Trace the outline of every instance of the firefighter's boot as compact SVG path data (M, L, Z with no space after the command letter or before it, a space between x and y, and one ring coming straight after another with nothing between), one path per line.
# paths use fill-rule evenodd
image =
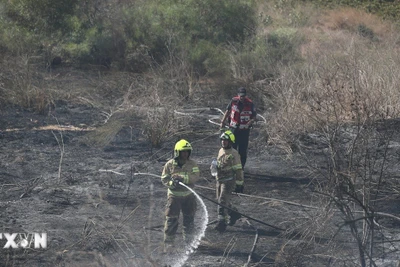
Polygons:
M175 251L175 247L173 242L164 242L163 251L164 254L170 254L174 252Z
M226 229L227 225L224 219L222 220L218 220L217 224L214 229L221 233L223 233Z
M224 208L218 206L218 220L217 224L214 229L221 233L225 231L227 226L226 221L224 215Z
M228 211L229 217L230 217L228 225L231 226L233 226L236 222L237 220L241 218L241 214L239 212L238 213L236 208L230 208L232 209Z

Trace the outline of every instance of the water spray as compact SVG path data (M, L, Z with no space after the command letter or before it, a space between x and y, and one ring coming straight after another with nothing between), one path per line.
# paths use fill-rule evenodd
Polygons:
M185 250L185 254L184 254L178 259L174 259L176 260L172 266L173 267L181 267L186 261L191 253L193 253L198 247L202 238L205 236L205 232L208 224L208 211L203 200L202 199L195 191L186 185L181 182L177 184L186 188L192 192L200 203L203 210L204 214L203 213L204 220L202 220L200 226L200 230L198 234L194 236L193 240L189 243L189 248Z
M205 234L209 219L208 212L207 208L202 198L209 200L211 202L229 210L239 213L243 217L281 231L285 229L266 223L260 220L256 219L244 214L230 208L202 194L195 191L191 188L181 182L178 182L179 185L186 188L192 192L200 204L202 208L203 212L203 219L200 225L200 230L197 235L195 235L193 239L190 243L188 248L183 251L180 255L178 255L171 260L175 261L170 265L165 266L177 267L181 267L188 259L190 254L194 252L198 247L202 238L206 235ZM160 175L149 173L143 173L139 172L131 174L134 176L141 175L146 175L162 179ZM105 172L110 172L119 175L125 175L125 174L112 170L106 170L102 169L98 171Z
M199 202L202 208L204 214L203 215L204 220L201 220L200 229L193 239L190 243L188 248L181 254L183 255L179 255L178 258L174 258L174 263L170 266L175 267L181 267L186 262L189 257L189 255L195 251L198 247L202 238L205 236L205 232L208 224L208 211L206 206L204 202L200 196L192 189L180 181L178 184L186 188L192 192L195 196ZM132 175L147 175L159 178L161 178L161 176L150 173L135 173Z
M215 204L232 211L239 213L241 216L251 220L270 227L281 231L285 230L285 229L269 224L255 218L253 218L245 214L239 212L231 208L219 203L216 201L200 193L194 191L193 189L189 188L189 190L194 193L197 198L198 196L202 204L202 199L200 198L203 198ZM150 173L135 173L132 175L149 175L154 177L161 178L161 176ZM99 171L103 171L112 172L121 175L125 175L114 171L110 170L101 170ZM183 186L187 188L188 188L184 183L179 182L179 185ZM207 219L208 221L208 216Z

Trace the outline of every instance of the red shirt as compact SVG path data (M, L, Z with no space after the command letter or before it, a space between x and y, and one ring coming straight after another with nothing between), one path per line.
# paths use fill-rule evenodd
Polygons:
M233 128L245 129L249 129L247 124L250 120L255 118L256 117L256 113L254 105L252 101L247 97L245 97L243 102L241 102L239 97L237 96L233 98L232 99L230 103L227 107L227 110L230 111L230 122L229 126Z

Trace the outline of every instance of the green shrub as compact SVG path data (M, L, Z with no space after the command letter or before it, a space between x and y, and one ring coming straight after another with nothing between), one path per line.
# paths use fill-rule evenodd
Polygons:
M189 62L193 68L194 72L201 76L207 75L211 76L220 75L224 75L227 71L226 67L225 67L228 60L225 53L219 47L208 41L201 40L196 44L194 44L194 47L189 50Z
M220 47L215 47L212 51L211 55L202 63L207 71L207 76L210 77L220 77L225 78L229 76L230 72L229 66L230 58L229 60L229 55L226 50Z
M40 47L40 35L33 33L26 29L18 26L10 21L6 19L5 14L1 9L1 4L0 6L0 46L4 52L11 52L12 54L19 55L26 53L28 51L31 53L36 50Z
M300 46L303 41L302 35L292 28L280 28L271 32L266 37L257 37L249 39L243 46L235 46L231 51L231 68L233 77L246 83L250 83L261 80L268 79L272 79L278 74L277 65L287 65L295 63L301 60L300 52Z
M155 0L149 1L134 10L135 15L131 14L129 18L130 22L138 22L138 24L129 23L127 26L127 32L138 41L146 45L153 56L158 61L164 59L167 54L173 52L172 49L185 50L193 45L194 49L204 51L204 44L199 41L205 40L215 45L224 44L231 42L243 42L246 36L250 34L255 27L255 23L254 12L251 6L245 2L237 1L233 2L225 0L223 1L214 1L208 0L196 1L192 0L184 1L176 1L172 0L166 1ZM201 56L198 55L198 50L191 56L194 63L198 68L198 60L202 61L201 57L206 54L200 51ZM135 19L131 17L136 15Z
M76 59L79 62L84 62L89 60L90 58L90 45L87 43L82 43L78 44L74 43L69 43L64 46L64 52L67 57Z
M357 28L357 32L362 36L368 38L375 41L376 37L372 29L368 28L366 25L362 24L359 24Z
M292 28L279 28L274 31L268 34L267 39L268 46L270 50L269 54L272 58L274 63L279 61L285 64L291 61L295 61L299 58L298 51L299 45L302 41L302 36L298 34L297 30Z
M42 31L49 34L53 34L58 31L64 33L69 31L67 20L68 17L74 13L76 4L78 3L78 0L72 0L68 1L60 0L9 0L5 5L5 10L8 17L18 25L29 30L38 32Z

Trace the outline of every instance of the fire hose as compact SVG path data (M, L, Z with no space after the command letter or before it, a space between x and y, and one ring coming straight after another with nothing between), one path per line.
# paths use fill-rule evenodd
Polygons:
M277 230L284 231L285 229L269 224L255 218L249 216L222 204L196 191L195 191L199 196L213 203L231 211L237 213L243 217L248 219L259 223L275 229ZM138 172L140 173L133 173L134 176L139 175L149 175L154 177L161 178L161 176L159 175L154 174L150 173L142 173ZM111 170L107 170L101 169L98 171L103 172L111 172L120 175L125 175L125 174ZM181 182L178 182L179 185L185 185Z
M220 116L225 114L222 110L218 108L209 107L207 108L196 108L180 110L174 110L175 113L180 115L187 116L194 116L209 117L208 122L215 125L219 126L220 124ZM257 114L258 119L256 120L261 123L266 123L266 119L263 115ZM203 114L207 111L215 111L221 115L219 115ZM217 120L218 122L215 121Z
M231 208L216 201L196 191L197 194L203 198L226 209L231 210L229 211L235 212L244 217L248 219L259 223L264 225L268 226L277 230L284 231L285 229L269 224L262 221L249 216ZM182 182L178 182L178 184L182 186L183 183Z

